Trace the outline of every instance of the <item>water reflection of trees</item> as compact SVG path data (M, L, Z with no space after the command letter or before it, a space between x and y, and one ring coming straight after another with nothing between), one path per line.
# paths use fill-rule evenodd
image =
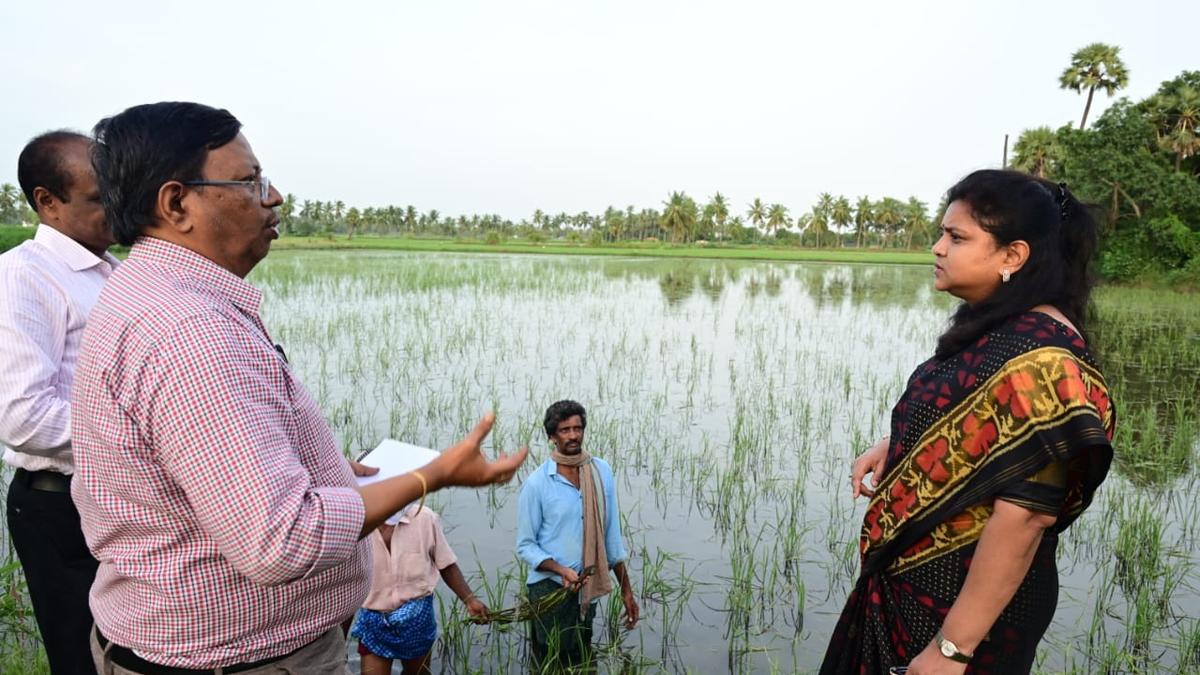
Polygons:
M703 298L713 302L718 302L730 288L740 288L748 298L764 297L769 299L797 293L817 306L848 303L870 309L918 307L933 302L944 302L948 312L953 303L952 299L939 300L933 293L925 269L899 266L840 265L832 264L675 260L624 260L601 262L605 277L652 280L656 282L668 306L675 306L691 297Z
M1133 302L1105 296L1100 299L1090 338L1115 401L1117 414L1117 436L1114 440L1114 470L1138 485L1166 485L1191 474L1200 440L1200 400L1200 316L1193 310L1161 302Z

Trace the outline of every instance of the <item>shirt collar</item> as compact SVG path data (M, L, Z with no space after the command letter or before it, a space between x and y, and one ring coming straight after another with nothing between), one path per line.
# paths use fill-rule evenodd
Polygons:
M184 278L198 282L203 290L226 299L247 314L257 317L262 299L262 292L243 279L209 259L192 250L165 240L147 236L136 238L128 257L129 261L141 260L153 265L165 267Z
M79 243L51 226L40 222L36 230L34 240L48 249L63 260L72 270L77 272L94 267L102 262L106 262L114 268L119 261L106 251L102 257L98 257Z
M544 465L544 470L550 480L557 480L572 487L577 487L558 472L558 464L552 458L548 458Z

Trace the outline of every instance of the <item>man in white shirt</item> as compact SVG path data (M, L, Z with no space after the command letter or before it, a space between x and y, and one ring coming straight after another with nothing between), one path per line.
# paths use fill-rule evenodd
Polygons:
M22 565L52 674L95 673L88 640L92 620L87 597L98 567L86 544L69 490L73 471L69 401L80 341L89 312L117 261L107 250L115 241L107 226L89 156L90 138L71 131L52 131L31 140L18 159L18 180L26 198L41 220L34 238L0 256L0 443L4 448L3 461L17 469L7 494L7 522L11 539Z

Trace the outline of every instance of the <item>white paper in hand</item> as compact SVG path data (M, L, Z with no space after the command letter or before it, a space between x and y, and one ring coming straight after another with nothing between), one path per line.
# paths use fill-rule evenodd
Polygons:
M441 454L437 451L390 439L386 439L357 461L367 466L379 468L379 472L373 475L356 477L359 485L364 486L379 481L416 470L434 460Z

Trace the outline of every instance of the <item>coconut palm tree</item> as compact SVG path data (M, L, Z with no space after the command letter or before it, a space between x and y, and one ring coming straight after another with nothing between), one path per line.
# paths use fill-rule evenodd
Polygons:
M853 221L853 213L849 200L843 196L837 196L832 203L830 211L830 220L837 230L838 234L839 245L844 247L845 243L843 235L845 231Z
M1014 153L1012 164L1013 168L1041 178L1058 174L1058 166L1062 159L1062 150L1056 133L1048 125L1024 130L1012 148Z
M672 192L668 200L662 203L665 207L660 219L660 223L664 230L671 233L672 241L677 243L685 239L688 234L694 229L697 220L698 210L694 201L683 192Z
M772 235L777 235L779 229L787 227L790 223L790 218L788 213L788 209L781 204L775 203L769 207L766 223L767 229Z
M910 197L904 208L903 214L904 228L906 235L906 248L911 249L914 236L918 234L926 237L930 223L926 204L914 197Z
M829 232L829 214L828 210L822 207L820 201L810 209L808 221L805 231L813 233L817 249L822 246L824 235Z
M802 234L806 233L811 224L812 216L811 211L806 211L797 216L794 226L795 226L796 230Z
M717 231L722 238L726 238L726 224L729 217L729 211L727 199L718 191L713 195L708 204L712 216L717 228Z
M830 226L834 199L830 193L826 192L822 192L818 197L817 203L812 207L811 211L812 217L810 223L810 227L815 235L818 249L822 246L824 235L831 232Z
M856 244L859 248L865 246L867 232L872 223L874 217L873 210L873 204L867 196L860 196L856 201L853 220L855 228Z
M1078 94L1087 89L1087 99L1079 128L1084 129L1092 103L1095 89L1103 89L1110 98L1116 90L1124 88L1128 83L1128 69L1119 57L1120 47L1099 43L1092 43L1075 52L1072 56L1071 63L1060 76L1060 88L1073 90Z
M21 211L19 207L21 197L21 192L13 185L9 183L0 184L0 224L15 224L20 221Z
M761 228L767 216L767 206L763 203L761 199L756 197L750 206L747 212L747 217L755 228Z
M873 210L875 217L875 223L880 229L883 239L883 246L887 246L893 236L898 233L900 226L903 222L904 204L895 198L885 197L874 205Z
M1156 129L1158 146L1175 155L1175 170L1179 171L1185 159L1200 152L1200 137L1198 133L1200 121L1200 84L1192 84L1193 80L1200 83L1200 72L1192 72L1166 84L1144 104Z
M283 232L289 232L293 224L293 218L296 212L296 208L297 200L295 195L289 192L285 197L283 202L279 207L278 212Z

